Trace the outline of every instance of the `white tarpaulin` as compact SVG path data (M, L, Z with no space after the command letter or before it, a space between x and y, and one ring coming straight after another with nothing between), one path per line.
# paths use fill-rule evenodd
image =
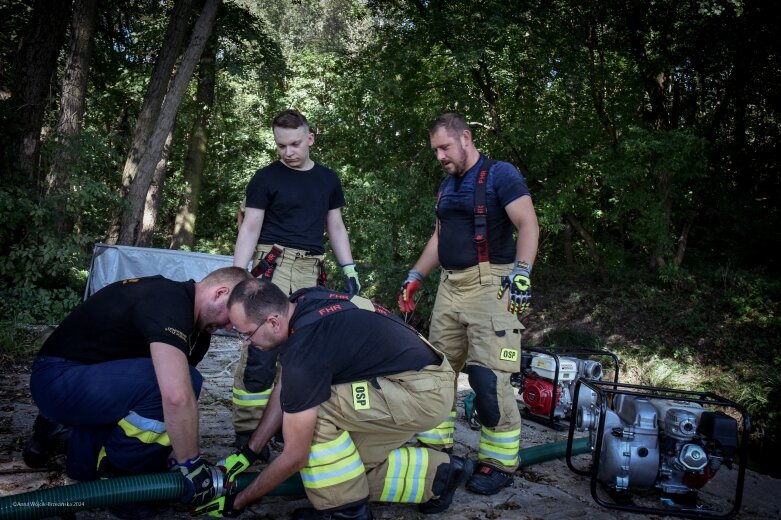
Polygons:
M198 281L215 269L232 266L233 257L231 256L173 250L100 244L95 245L84 295L84 299L108 284L122 279L158 275L177 281L185 281L191 279Z

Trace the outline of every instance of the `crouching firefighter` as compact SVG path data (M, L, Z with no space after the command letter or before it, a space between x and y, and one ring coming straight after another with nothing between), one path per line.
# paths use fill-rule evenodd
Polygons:
M293 519L371 519L369 501L416 503L423 514L445 511L452 501L455 490L472 474L472 461L426 448L404 446L414 433L435 426L448 415L454 396L454 373L445 358L405 323L365 298L332 292L325 288L302 289L288 298L274 285L254 279L237 286L229 303L231 321L249 346L267 351L281 345L281 379L274 389L267 410L247 446L224 462L229 490L236 474L246 469L276 429L282 426L285 442L283 452L244 490L227 494L196 510L218 516L235 516L300 469L306 493L314 508L296 509Z
M67 455L66 473L73 479L81 481L168 471L180 471L184 476L185 494L181 501L194 506L209 501L220 493L221 472L199 458L199 441L197 400L203 379L195 367L209 349L211 331L229 325L227 305L229 296L236 284L252 277L244 268L228 267L213 271L202 280L179 282L156 276L118 281L103 288L73 310L45 342L33 364L29 388L43 418L36 421L27 452L50 453L45 444L53 440L40 429L47 424L61 424L71 429ZM155 516L158 504L143 503L115 505L110 510L116 517L137 519Z
M511 374L520 370L520 324L516 318L528 307L531 294L530 271L537 253L539 229L530 194L522 174L509 163L491 160L480 154L475 147L470 129L463 117L449 112L437 118L430 130L430 145L448 175L442 181L437 200L435 230L400 290L399 306L406 314L416 309L414 296L424 277L441 265L442 273L431 319L429 341L445 354L455 371L465 371L476 394L476 407L482 424L477 468L466 489L479 494L491 495L512 484L513 474L519 465L518 453L521 429L521 419L510 378ZM421 443L447 450L453 446L455 405L449 419L436 427L417 436ZM507 310L501 299L509 288Z

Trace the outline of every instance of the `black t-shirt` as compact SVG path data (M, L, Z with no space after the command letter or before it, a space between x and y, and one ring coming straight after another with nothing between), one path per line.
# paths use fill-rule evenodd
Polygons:
M319 255L324 253L323 236L325 230L327 213L331 210L344 206L344 197L340 181L333 171L316 163L312 169L305 171L291 169L279 160L257 171L248 185L246 195L246 207L266 210L259 240L260 244L275 244L307 251Z
M449 176L442 182L436 213L440 223L438 246L439 261L444 269L464 269L478 264L477 253L474 241L474 201L475 179L485 159L482 155L477 164L461 177ZM506 162L496 162L491 168L486 186L487 230L490 262L494 264L506 264L514 262L516 253L516 245L513 236L515 229L504 208L519 197L530 194L523 177L514 166Z
M40 350L39 355L61 357L88 364L124 359L150 357L150 343L155 342L167 343L184 352L193 367L202 359L209 347L210 337L208 333L197 331L194 319L195 281L177 282L158 276L118 281L106 286L77 307L63 321L48 338Z
M308 314L342 303L343 299L322 300L306 296L328 293L328 289L313 288L299 290L291 296L291 301L296 301L297 305L291 320L291 328L294 332L281 348L283 383L281 398L282 409L289 413L304 411L330 399L332 385L368 380L380 376L420 369L428 365L441 363L441 359L413 330L396 317L359 309L353 309L328 313L321 319L297 329L296 322L303 323Z

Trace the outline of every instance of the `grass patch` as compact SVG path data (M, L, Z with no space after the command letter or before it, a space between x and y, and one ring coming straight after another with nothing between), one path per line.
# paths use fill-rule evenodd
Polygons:
M0 323L0 356L12 362L23 362L30 361L37 353L50 328L43 326L33 326L21 323L14 320L2 320Z

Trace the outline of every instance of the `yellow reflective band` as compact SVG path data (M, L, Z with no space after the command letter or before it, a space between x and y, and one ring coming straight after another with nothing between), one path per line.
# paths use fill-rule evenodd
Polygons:
M236 406L257 407L266 407L273 389L273 385L271 388L262 392L254 393L239 389L234 387L232 401Z
M500 360L507 361L518 361L518 350L514 349L507 348L503 348L500 353Z
M451 411L449 416L441 423L435 427L424 432L420 432L416 434L416 439L422 443L432 446L441 446L448 447L454 445L454 434L456 413L455 411Z
M307 466L300 471L304 487L316 489L344 483L354 479L365 474L365 468L354 444L348 432L344 432L336 439L325 443L312 445Z
M360 382L355 382L351 384L352 390L353 404L354 410L363 410L370 409L370 403L368 391L368 384L365 380Z
M131 411L127 416L119 421L118 424L122 429L126 436L138 439L141 443L150 444L156 443L165 446L171 446L171 442L163 422L143 417Z
M105 448L105 446L102 446L99 452L97 460L96 468L100 469L100 465L102 461L107 455ZM105 477L100 477L103 478L107 478Z
M481 433L478 457L478 461L482 461L490 459L498 461L506 466L515 466L518 462L518 457L520 433L520 429L503 432L495 432L483 427Z
M491 440L497 443L517 442L520 438L521 431L520 428L515 430L511 430L506 432L496 432L491 430L484 426L481 429L481 437Z
M379 501L392 502L420 503L423 499L423 494L426 488L426 478L429 460L429 454L428 449L410 447L393 450L388 456L388 467L384 481L384 486Z

